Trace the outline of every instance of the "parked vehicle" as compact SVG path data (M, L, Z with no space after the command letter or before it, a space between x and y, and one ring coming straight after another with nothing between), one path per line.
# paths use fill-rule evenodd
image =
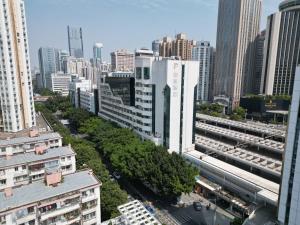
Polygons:
M201 202L193 202L194 209L197 211L201 211L202 207Z

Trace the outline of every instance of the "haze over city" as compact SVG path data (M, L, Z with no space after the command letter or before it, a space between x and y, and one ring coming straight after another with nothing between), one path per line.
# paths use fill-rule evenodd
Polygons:
M117 49L122 48L133 50L137 48L144 47L151 48L150 44L152 40L161 38L164 36L173 36L179 32L185 32L190 39L210 41L214 47L215 44L217 28L218 0L26 0L27 19L30 42L30 49L32 65L38 66L37 51L40 46L46 46L64 49L68 49L67 38L67 25L83 28L85 56L92 57L92 45L96 42L100 42L104 44L104 56L105 60L109 60L109 53ZM261 26L261 30L266 27L266 19L268 15L277 11L280 0L263 0L263 10Z

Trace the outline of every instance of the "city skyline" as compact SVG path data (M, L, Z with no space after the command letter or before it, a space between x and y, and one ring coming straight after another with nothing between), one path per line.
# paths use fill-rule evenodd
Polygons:
M203 40L210 41L214 47L215 45L217 26L218 0L212 0L205 1L199 0L188 0L184 2L176 0L169 4L168 1L157 0L149 2L145 1L130 0L125 3L117 0L98 1L94 0L85 1L79 0L46 0L42 1L32 0L30 1L26 0L26 8L28 16L30 51L32 66L38 66L38 61L37 52L39 47L46 46L68 50L67 29L67 25L79 27L82 27L84 40L85 54L86 58L92 58L93 45L96 41L104 44L103 52L104 60L109 61L109 53L120 48L125 48L132 51L137 48L144 47L151 48L151 42L156 39L160 39L164 36L168 35L173 37L175 33L184 32L192 39L199 41ZM264 0L261 26L261 30L265 28L267 16L274 12L278 11L278 6L281 0ZM182 20L181 14L181 10L189 11ZM67 10L72 6L72 11ZM198 25L196 30L194 24ZM94 16L98 14L98 19Z

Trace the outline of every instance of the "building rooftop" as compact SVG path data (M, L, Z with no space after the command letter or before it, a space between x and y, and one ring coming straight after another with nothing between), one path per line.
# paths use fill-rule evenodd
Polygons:
M37 142L42 142L47 140L60 139L62 138L59 133L55 132L51 132L53 133L43 133L38 135L40 136L33 137L29 137L28 134L25 136L16 137L11 139L0 140L0 147L2 146L19 145L23 145L28 143Z
M290 8L297 7L299 10L300 8L300 0L287 0L283 1L281 4L280 2L279 9L280 11L289 10Z
M228 126L255 132L267 135L269 136L273 136L281 138L285 138L286 134L286 127L284 126L279 126L267 124L256 122L241 122L227 119L218 117L215 117L203 114L197 113L197 118L203 121L210 121L218 124L222 124Z
M217 159L195 150L191 150L191 151L184 153L184 157L193 159L193 161L199 165L203 163L212 167L217 171L221 171L222 173L230 175L238 179L242 182L256 187L255 190L260 197L273 203L273 204L277 204L279 192L279 184L273 182L261 177L246 171L230 164Z
M18 165L22 165L24 164L47 160L64 156L68 156L75 155L75 154L71 147L67 146L65 147L59 147L51 149L46 150L44 154L36 154L35 152L23 153L13 155L8 159L5 157L0 158L0 169L1 169Z
M143 224L156 225L160 225L160 222L153 216L148 211L140 201L136 200L130 202L120 206L118 206L118 209L120 212L126 219L129 223L131 225L139 225Z
M284 143L275 141L274 140L264 139L264 138L248 134L219 127L199 122L196 122L196 128L201 130L205 132L207 132L229 138L237 141L241 143L245 143L249 144L253 146L256 146L264 148L274 152L282 154L284 151Z
M91 172L86 170L87 171L82 171L68 175L64 176L64 180L55 187L51 186L46 186L43 180L34 182L28 185L23 186L16 188L12 190L13 195L9 197L6 197L4 192L0 192L0 212L19 207L44 200L54 197L66 194L72 192L91 187L100 185L99 181L95 177Z
M254 153L245 149L240 148L236 148L231 145L225 144L216 140L196 135L196 140L195 144L208 151L213 152L219 155L221 155L234 160L250 166L272 174L279 177L281 176L282 162L256 153Z
M36 124L35 129L37 129L38 130L40 134L45 133L49 133L53 132L52 128L50 125L41 113L37 113L36 116ZM21 137L28 137L30 129L25 129L18 132L13 133L7 132L0 132L0 140L11 139Z

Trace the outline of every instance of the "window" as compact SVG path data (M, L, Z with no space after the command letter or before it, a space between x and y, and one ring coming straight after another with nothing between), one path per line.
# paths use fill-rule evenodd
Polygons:
M148 67L144 67L144 79L146 80L150 79L150 68Z
M142 77L142 68L140 67L136 67L136 79L141 79Z
M0 185L6 185L6 179L2 180L0 180Z
M15 171L18 171L19 168L17 167L15 167Z

